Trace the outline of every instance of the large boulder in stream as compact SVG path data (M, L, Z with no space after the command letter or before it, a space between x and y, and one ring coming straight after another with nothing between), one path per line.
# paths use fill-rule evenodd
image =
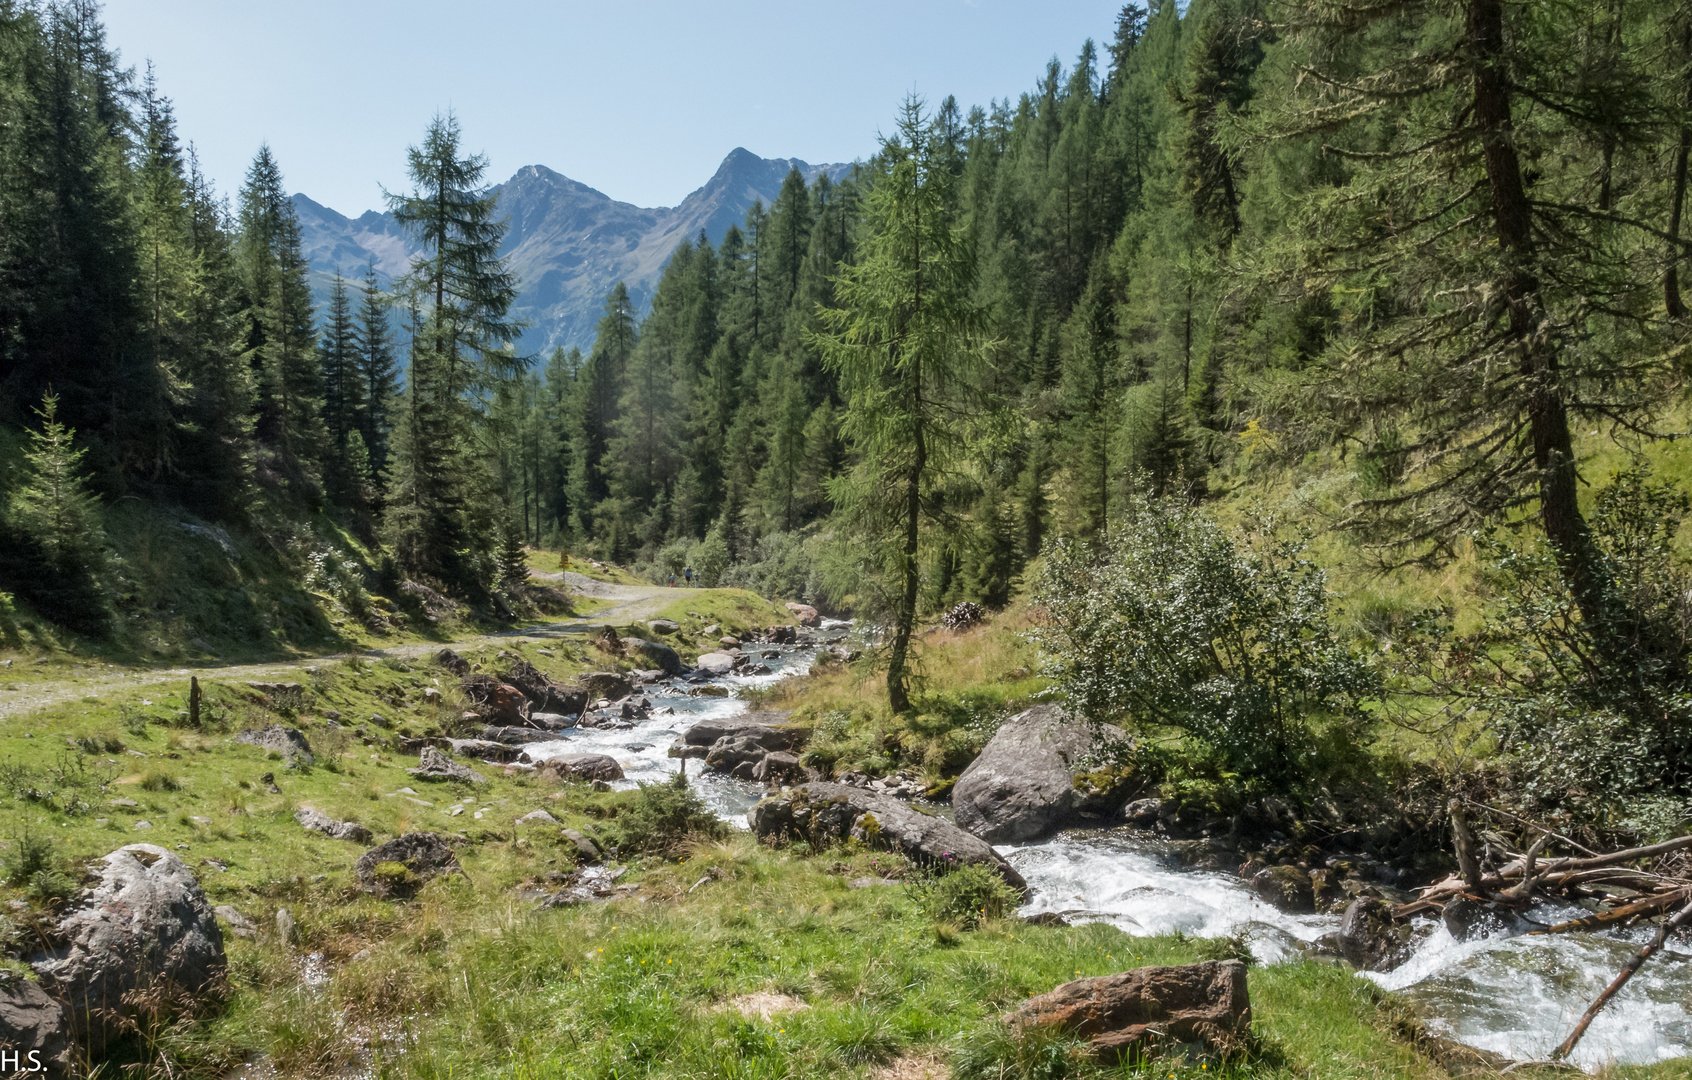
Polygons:
M1245 965L1235 959L1179 966L1148 966L1109 976L1076 979L1030 999L1003 1020L1014 1026L1051 1028L1085 1038L1094 1056L1110 1063L1152 1042L1201 1043L1214 1050L1225 1052L1236 1048L1248 1037L1251 1014Z
M1379 972L1391 971L1409 958L1414 942L1415 930L1409 922L1394 922L1391 905L1375 897L1359 896L1351 902L1343 914L1339 930L1332 937L1333 943L1344 958L1359 970Z
M809 733L806 729L785 726L790 712L758 710L733 716L702 720L681 734L669 750L668 756L681 758L708 757L713 748L740 739L754 739L762 749L752 761L755 765L764 752L797 750L804 744ZM730 762L723 771L731 769L736 762Z
M222 933L211 906L194 875L178 857L160 846L134 843L104 856L96 871L98 880L46 935L47 950L28 959L40 977L42 989L63 1006L67 1032L94 1058L109 1040L118 1037L142 1004L134 999L156 990L167 1003L181 995L198 996L224 975L226 964Z
M819 847L854 839L871 847L895 851L912 860L942 872L967 864L992 866L1011 887L1026 893L1026 881L988 843L927 810L899 799L839 783L811 782L764 799L747 814L752 831L761 839L803 839Z
M993 843L1016 843L1042 838L1086 815L1103 815L1126 800L1127 788L1114 771L1100 768L1103 759L1129 746L1125 735L1073 718L1055 705L1042 705L1025 711L1005 721L977 758L963 772L953 788L952 799L958 824ZM1108 778L1103 790L1096 790L1089 782L1091 774ZM1090 767L1095 773L1077 777Z
M671 646L661 642L630 638L624 639L626 654L632 659L643 663L672 677L682 673L684 665L678 652Z

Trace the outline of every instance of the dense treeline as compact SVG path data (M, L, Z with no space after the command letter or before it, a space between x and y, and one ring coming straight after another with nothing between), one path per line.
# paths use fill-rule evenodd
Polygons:
M702 236L677 248L644 318L620 285L609 295L593 349L518 357L500 213L452 117L437 117L410 156L411 190L390 205L425 254L386 292L366 273L314 313L279 164L262 148L231 207L199 175L154 80L120 68L89 0L0 1L0 382L7 421L37 430L49 394L100 498L131 494L224 522L277 502L328 515L380 547L397 571L475 599L510 598L524 540L636 564L660 580L680 571L874 613L894 627L895 705L903 688L903 643L916 613L964 598L1002 605L1053 538L1099 539L1144 499L1199 502L1296 461L1327 476L1309 498L1392 560L1442 559L1472 530L1502 518L1537 520L1588 670L1633 672L1631 684L1582 692L1652 720L1656 750L1680 756L1670 704L1689 672L1679 616L1643 593L1615 512L1593 527L1578 500L1575 441L1593 431L1642 436L1677 395L1688 324L1681 284L1692 78L1692 8L1634 0L1599 5L1420 0L1379 8L1351 0L1165 0L1125 7L1104 50L1088 42L1068 69L1054 59L1029 93L980 108L908 102L891 136L850 175L788 180L715 245ZM6 581L34 599L95 596L87 571L73 571L35 512L7 512ZM9 503L34 508L64 432L32 446Z

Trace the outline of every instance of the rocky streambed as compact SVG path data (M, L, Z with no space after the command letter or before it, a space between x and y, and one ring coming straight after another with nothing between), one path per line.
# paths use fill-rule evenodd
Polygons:
M650 708L617 726L576 728L522 748L536 762L586 753L611 755L623 766L623 785L668 778L685 766L706 800L727 823L764 832L800 829L863 837L888 817L900 834L873 837L886 846L930 844L935 855L970 850L970 858L993 862L1028 894L1023 916L1112 923L1135 935L1244 936L1258 961L1270 964L1309 959L1391 967L1357 974L1414 1001L1437 1034L1517 1061L1544 1060L1651 929L1530 936L1522 931L1586 913L1551 903L1529 912L1532 922L1451 930L1435 915L1399 927L1396 939L1348 944L1344 933L1366 937L1369 927L1346 925L1342 902L1357 895L1404 899L1405 875L1382 865L1344 863L1350 885L1324 914L1307 894L1216 868L1239 859L1193 856L1204 844L1174 842L1150 829L1156 809L1143 805L1110 806L1084 783L1070 783L1070 765L1089 753L1088 736L1056 727L1049 713L1007 728L955 788L955 818L975 835L953 827L954 807L924 804L912 786L848 777L848 783L806 785L795 746L751 743L707 766L704 755L747 735L742 725L780 725L780 716L749 716L745 691L808 672L817 647L792 644L759 661L768 671L731 670L642 687ZM1644 969L1597 1019L1571 1059L1585 1069L1692 1056L1692 957L1672 951ZM786 784L789 794L750 814L773 787ZM1061 770L1065 782L1040 782L1040 770Z

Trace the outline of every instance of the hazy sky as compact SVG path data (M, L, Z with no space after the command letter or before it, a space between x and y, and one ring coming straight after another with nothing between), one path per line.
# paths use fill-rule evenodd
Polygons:
M106 0L110 42L137 68L152 58L162 88L176 103L181 135L197 144L203 167L223 191L232 193L261 140L273 146L289 186L349 215L380 205L380 185L404 186L404 152L439 108L458 112L469 146L490 156L489 180L503 180L525 164L543 164L623 200L646 206L673 205L706 180L736 145L766 157L799 157L811 162L849 161L872 152L877 130L889 128L901 96L912 89L937 101L952 92L965 107L1029 90L1054 52L1067 67L1089 35L1104 47L1122 0L850 0L846 2L594 2L383 0Z

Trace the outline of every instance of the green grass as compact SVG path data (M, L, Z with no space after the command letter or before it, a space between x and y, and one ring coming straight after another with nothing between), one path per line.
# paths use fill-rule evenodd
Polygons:
M244 686L205 680L207 728L180 727L184 686L125 696L10 720L0 728L0 854L30 848L8 893L29 906L8 923L14 950L28 946L30 923L57 901L50 882L33 884L43 850L62 872L138 839L172 848L196 871L213 903L233 905L262 929L256 942L229 937L230 994L224 1006L158 1032L151 1050L129 1045L113 1064L146 1058L159 1073L209 1078L262 1054L286 1076L328 1076L372 1056L380 1076L403 1078L874 1076L897 1060L1014 1064L1020 1051L995 1018L1027 997L1074 977L1200 958L1204 942L1129 936L1110 927L1038 928L989 917L972 931L935 923L920 891L904 886L849 889L848 881L899 867L897 858L869 851L770 849L741 836L686 845L682 861L643 856L629 863L634 897L560 912L536 910L549 875L571 869L575 852L554 827L515 827L515 818L542 807L566 824L612 843L635 821L639 794L546 784L486 766L487 786L425 785L404 772L416 760L389 749L392 736L440 731L461 706L451 677L427 663L357 660L316 664L300 704L281 714ZM1431 1079L1444 1074L1401 1033L1400 1014L1370 985L1330 966L1304 964L1251 971L1260 1053L1234 1062L1155 1063L1132 1076ZM459 833L466 876L438 879L409 902L377 901L357 891L351 865L362 848L300 829L291 813L306 804L371 827L380 839L415 829ZM257 748L232 741L235 729L273 722L301 726L321 755L317 767L291 770ZM561 679L605 660L585 642L505 645ZM750 993L785 993L810 1008L766 1021L742 1017L733 1000ZM300 986L300 959L304 953L319 953L329 980L316 990ZM301 933L292 949L268 934L279 908L288 907ZM1017 654L983 649L984 633L949 645L1009 665ZM1059 1055L1060 1075L1104 1075ZM498 666L491 648L466 652L488 671ZM1616 1077L1668 1077L1663 1068L1617 1071ZM444 703L426 706L421 691L439 683ZM332 708L348 728L339 734L325 722ZM282 794L269 793L263 774L273 773Z
M685 633L698 634L706 625L720 625L722 634L739 634L776 625L792 625L795 621L792 614L783 606L743 589L727 588L705 589L676 587L674 599L668 599L653 617L676 621Z

